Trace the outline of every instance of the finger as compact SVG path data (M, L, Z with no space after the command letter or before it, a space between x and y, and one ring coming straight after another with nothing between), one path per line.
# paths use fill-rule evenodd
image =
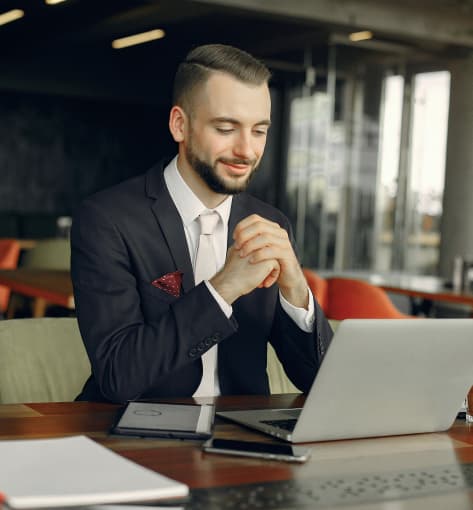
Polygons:
M257 251L266 247L273 247L281 251L286 250L291 248L290 244L287 237L281 236L275 236L268 233L264 233L250 239L242 245L239 251L240 257L245 257Z
M269 261L272 265L272 269L268 274L266 278L275 281L278 279L281 271L281 267L280 264L275 260Z
M257 264L266 261L276 259L281 264L285 266L293 262L298 264L297 260L291 246L287 247L280 247L273 245L269 246L265 246L261 248L250 253L247 257L250 264Z
M281 235L280 230L284 230L276 223L260 217L257 215L253 215L241 221L235 228L233 235L236 247L239 248L251 238L263 233L272 233L275 235Z
M263 287L267 288L271 287L274 283L276 283L279 277L279 271L273 271L270 275L266 277L262 284Z
M265 238L268 245L271 241L271 239L276 240L288 240L287 232L276 224L262 223L258 222L251 225L238 233L235 238L235 244L239 250L244 247L247 242L260 237L260 241Z
M252 214L239 221L234 230L236 232L237 232L242 229L246 228L250 225L254 223L265 219L257 214Z
M276 267L278 268L273 269L269 275L266 278L263 283L264 287L269 287L275 283L278 279L280 274L280 267Z
M280 272L280 267L279 262L275 259L270 259L262 261L258 264L251 264L249 270L255 270L258 268L260 269L262 277L266 278L269 275L274 272Z
M281 229L280 225L277 223L264 218L262 218L256 215L253 215L251 221L243 220L235 227L234 232L234 237L240 237L245 233L249 233L253 234L256 232L260 232L272 230L277 230Z

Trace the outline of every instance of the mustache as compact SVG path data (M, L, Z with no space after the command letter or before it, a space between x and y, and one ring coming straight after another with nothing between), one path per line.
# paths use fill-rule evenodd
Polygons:
M252 159L228 158L220 158L217 160L225 164L242 165L255 166L257 161L256 159Z

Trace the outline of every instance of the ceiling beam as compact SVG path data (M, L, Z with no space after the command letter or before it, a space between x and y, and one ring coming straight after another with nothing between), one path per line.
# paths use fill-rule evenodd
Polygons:
M468 2L463 3L443 2L438 0L425 3L384 0L224 0L190 0L197 3L217 5L223 7L242 9L250 12L283 17L289 20L302 20L345 27L351 29L370 30L392 36L398 36L457 45L473 49L473 6Z

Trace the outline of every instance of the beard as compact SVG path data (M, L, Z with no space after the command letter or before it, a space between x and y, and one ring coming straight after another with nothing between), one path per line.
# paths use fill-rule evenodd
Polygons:
M248 160L237 158L232 159L224 158L220 158L211 164L199 158L193 148L190 142L186 147L185 152L186 158L190 165L194 170L204 181L211 190L219 194L232 195L237 194L247 189L252 178L258 166L257 160ZM231 164L241 164L251 166L251 170L243 182L237 182L233 183L226 180L218 174L217 167L219 162Z

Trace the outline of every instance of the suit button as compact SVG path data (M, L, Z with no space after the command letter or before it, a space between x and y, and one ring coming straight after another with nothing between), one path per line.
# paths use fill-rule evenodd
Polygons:
M197 345L197 351L199 352L203 352L205 348L204 343L202 342Z
M188 355L191 357L196 357L197 353L197 349L193 348L189 351Z
M213 343L218 343L221 339L221 334L219 333L214 333L210 338Z
M206 347L210 347L213 343L213 339L211 338L206 338L204 341L204 343Z

